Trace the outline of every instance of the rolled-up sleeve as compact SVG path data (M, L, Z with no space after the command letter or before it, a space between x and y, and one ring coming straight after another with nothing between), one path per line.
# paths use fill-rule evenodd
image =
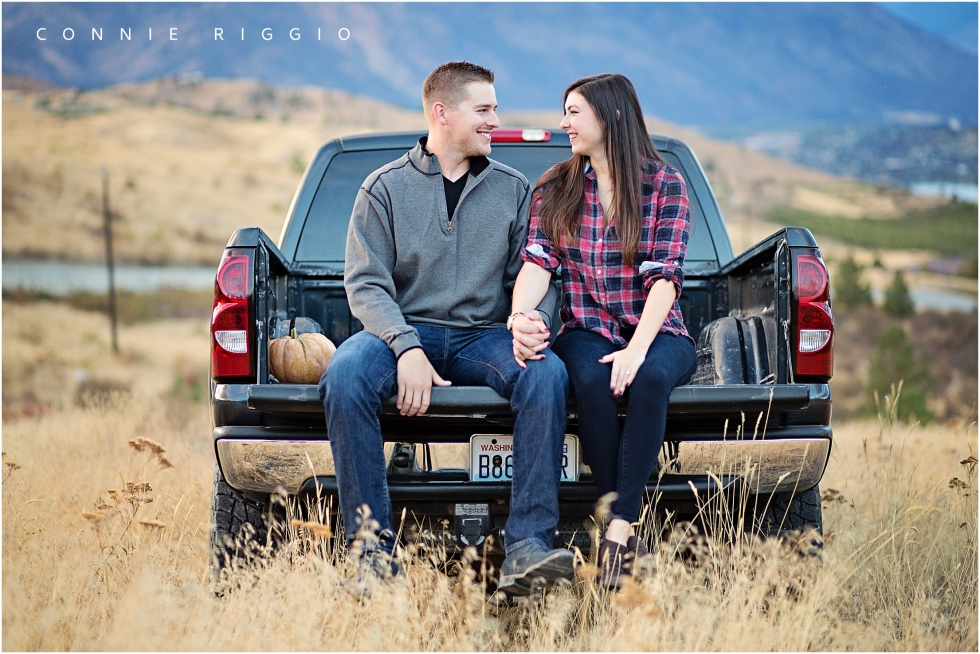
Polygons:
M690 225L689 204L685 181L676 170L669 168L663 171L656 201L653 246L648 258L640 263L639 272L643 279L643 289L647 293L658 280L663 279L673 282L676 292L676 297L680 298L684 280L683 267L688 242Z
M521 254L522 261L533 263L551 272L557 270L561 262L556 249L549 238L540 230L541 192L539 188L533 195L530 208L530 221L527 242Z

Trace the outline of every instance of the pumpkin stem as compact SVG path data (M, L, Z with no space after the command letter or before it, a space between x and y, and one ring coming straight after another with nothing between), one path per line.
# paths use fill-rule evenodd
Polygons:
M290 331L290 337L294 339L298 338L297 334L296 329L294 326Z

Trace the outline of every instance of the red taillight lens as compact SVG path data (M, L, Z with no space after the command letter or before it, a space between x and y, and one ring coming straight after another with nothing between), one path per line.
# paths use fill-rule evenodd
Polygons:
M809 255L800 255L797 260L797 283L799 299L802 303L816 300L825 294L828 287L828 277L826 268L819 258Z
M551 140L551 130L535 129L496 129L491 132L491 138L492 142L546 142Z
M253 331L250 327L251 257L248 253L226 249L219 266L216 276L211 328L211 374L212 378L247 377L253 375L253 364L250 348Z
M220 291L227 299L247 299L249 294L249 279L250 259L248 255L226 253L221 262L216 278L216 282Z
M829 273L819 254L801 254L795 256L794 300L796 311L794 368L796 377L812 377L829 380L833 372L833 337L834 329L830 298Z

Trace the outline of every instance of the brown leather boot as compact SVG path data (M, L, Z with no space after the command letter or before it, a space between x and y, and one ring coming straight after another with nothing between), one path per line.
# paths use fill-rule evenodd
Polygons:
M622 577L631 574L624 569L625 558L629 550L627 546L602 537L598 550L597 563L600 572L596 583L601 587L618 591Z
M634 535L629 537L626 547L628 552L624 555L623 568L623 575L632 575L636 567L636 563L642 558L650 555L650 553L645 545L643 540L638 536Z

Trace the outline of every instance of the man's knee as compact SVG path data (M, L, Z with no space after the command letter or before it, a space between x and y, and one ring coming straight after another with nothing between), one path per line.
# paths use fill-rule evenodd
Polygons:
M530 383L537 387L550 387L567 394L569 383L569 377L565 365L558 356L548 349L543 359L526 362L527 366L521 373L522 378L526 377Z
M370 396L376 389L382 380L377 378L383 371L384 366L371 365L381 357L385 357L390 351L380 339L366 332L360 332L347 340L337 349L318 385L319 394L322 402L347 402L363 396Z

